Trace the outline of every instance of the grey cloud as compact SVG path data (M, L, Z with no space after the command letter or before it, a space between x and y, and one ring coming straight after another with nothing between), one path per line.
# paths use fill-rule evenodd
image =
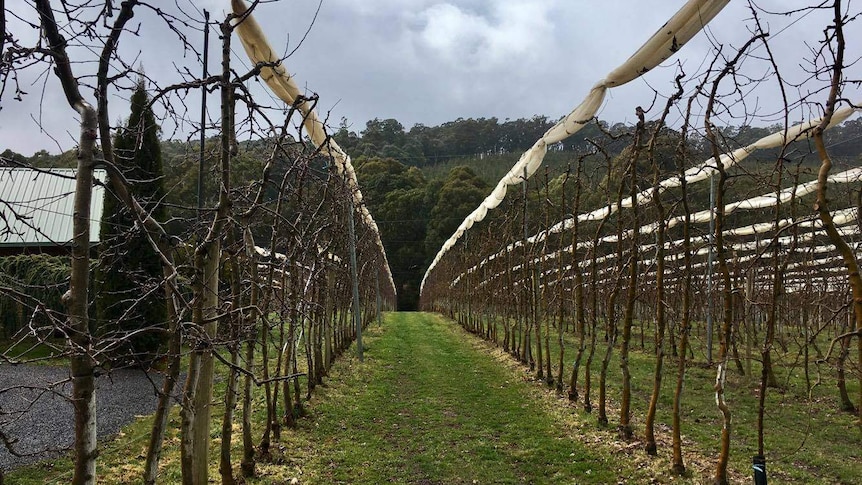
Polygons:
M460 117L515 118L543 114L553 118L563 116L579 103L595 82L624 61L683 4L682 0L605 1L521 0L325 0L306 40L285 63L301 85L320 95L319 107L334 126L345 116L358 132L370 118L396 118L408 127L416 123L437 124ZM652 87L667 96L672 90L678 61L690 77L703 69L715 43L723 44L726 52L745 43L752 28L745 2L732 2L712 23L706 35L700 34L674 58L633 83L611 90L599 116L610 121L633 120L635 105L648 106L653 99ZM179 47L176 36L144 9L133 20L141 23L140 37L125 35L121 46L125 59L139 58L149 76L162 87L185 79L176 70L201 71L197 57ZM761 15L773 33L772 46L788 79L801 82L808 75L798 66L811 56L804 43L816 44L830 12L814 12L788 27L800 17ZM317 0L298 0L260 4L257 16L275 49L287 53L296 48L314 18ZM32 98L21 104L3 98L0 114L0 149L11 148L28 154L43 147L55 153L53 143L34 128L28 114L35 109ZM65 132L77 133L71 111L60 103L51 103L48 128L69 148L74 144ZM199 111L197 93L186 97L187 116L178 129L168 119L163 123L166 135L184 138ZM763 114L779 109L774 80L750 92ZM228 1L205 0L194 4L211 9L214 21L223 19ZM860 28L852 25L847 34L852 59L859 58ZM111 116L114 121L127 114L126 100L116 96L112 97ZM746 72L759 76L767 71L766 62L753 58L746 61ZM248 83L260 101L280 108L258 82ZM244 52L235 41L234 67L240 72L249 66ZM212 36L210 73L217 72L219 50L217 35ZM757 3L771 10L786 8L786 1L764 0ZM94 63L75 65L78 74L93 74ZM200 33L185 28L188 38L200 45ZM803 94L824 85L822 81L802 87ZM849 77L860 80L859 65L848 71ZM178 1L190 13L197 15L189 0ZM52 78L48 85L54 98L59 87ZM216 114L217 97L211 96L210 113ZM858 87L844 95L859 100Z

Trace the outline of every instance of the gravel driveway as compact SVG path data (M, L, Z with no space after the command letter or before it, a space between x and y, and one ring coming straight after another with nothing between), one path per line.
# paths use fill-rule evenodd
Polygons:
M71 382L57 384L69 378L69 368L25 365L13 366L4 364L0 368L0 430L9 438L17 440L15 447L16 451L27 456L17 457L11 454L0 443L0 469L7 470L21 465L56 456L71 449L74 438L74 418L72 405L68 398L71 394ZM97 379L97 421L99 437L114 435L137 416L154 413L157 403L157 395L153 382L160 386L161 376L157 376L151 381L143 371L125 369L114 371Z

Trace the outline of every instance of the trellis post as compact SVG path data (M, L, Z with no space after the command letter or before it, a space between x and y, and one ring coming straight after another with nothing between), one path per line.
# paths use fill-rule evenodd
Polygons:
M347 200L346 205L348 220L350 261L353 299L353 316L356 334L357 356L360 361L363 361L362 329L360 312L358 274L356 248L354 209L352 202L352 193Z

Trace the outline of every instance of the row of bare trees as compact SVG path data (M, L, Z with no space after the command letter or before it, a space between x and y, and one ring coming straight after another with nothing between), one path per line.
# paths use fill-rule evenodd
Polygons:
M95 168L107 170L107 189L136 220L128 235L143 234L154 250L163 271L143 293L162 293L168 319L137 328L134 332L156 334L164 343L152 361L160 365L163 376L152 381L159 398L147 451L143 483L156 483L172 405L179 403L182 479L187 484L209 483L212 416L222 416L219 467L222 483L236 483L239 474L253 476L256 462L270 459L271 444L302 415L302 402L323 381L334 360L345 351L382 309L394 307L395 292L375 226L368 224L356 204L355 186L332 164L328 152L307 143L300 104L310 102L306 97L274 115L256 100L245 84L267 66L257 65L242 73L232 65L232 32L242 17L230 14L218 24L222 48L220 74L190 79L157 89L151 103L176 101L199 89L220 93L220 110L216 123L221 143L210 158L218 162L210 174L219 192L211 207L172 207L172 226L185 228L182 234L169 234L165 221L155 219L135 194L135 180L127 179L114 148L109 99L126 78L138 72L117 51L121 39L159 22L170 26L189 50L195 51L179 29L191 23L137 0L52 4L50 0L40 0L14 13L23 19L36 12L41 35L35 45L27 46L11 32L3 31L8 48L3 51L3 92L13 91L24 70L52 66L54 79L45 86L60 86L80 121L70 285L64 297L65 311L50 313L50 325L36 315L47 310L18 290L6 288L3 296L33 308L33 319L15 337L15 342L37 342L55 349L54 356L69 358L75 425L73 484L96 484L97 438L96 378L103 368L118 365L111 351L131 336L117 331L96 333L90 312L94 296L90 284L94 253L90 245L90 211ZM268 157L260 157L255 181L236 180L232 163L245 146L238 138L263 139ZM84 72L90 65L75 57L95 44L100 52L95 73ZM11 364L25 361L27 357L8 351L3 359ZM2 436L9 452L16 455L15 436ZM231 456L232 441L242 441L242 457ZM216 373L224 376L224 392L215 392ZM97 322L100 329L122 328L118 322ZM95 105L83 94L88 83L96 95ZM143 27L128 24L135 15L144 15ZM265 407L255 407L255 395L263 392ZM181 112L169 111L165 116L183 121ZM129 307L145 304L141 300L123 302ZM4 411L4 415L24 419L21 414ZM233 436L236 422L241 436Z
M627 134L588 139L593 148L572 161L566 172L524 180L522 193L508 199L482 223L477 223L428 275L421 295L423 308L447 314L475 333L497 344L535 372L535 376L597 416L598 424L609 424L609 388L619 392L617 425L621 439L634 438L633 415L640 412L646 453L657 454L656 414L664 395L662 377L672 377L672 468L677 474L686 471L682 445L686 374L691 365L707 365L716 372L714 395L720 426L713 481L727 484L733 427L728 371L753 377L752 361L760 364L756 459L765 464L766 394L801 367L808 398L830 373L843 411L862 410L862 395L855 405L847 390L846 370L854 368L862 384L862 302L857 260L860 228L858 175L833 178L827 131L843 104L842 118L857 108L841 96L846 85L843 29L851 15L839 0L831 3L833 18L815 61L828 93L813 113L819 117L755 160L739 161L740 146L717 129L714 119L731 111L730 100L743 95L744 86L777 81L783 92L786 87L754 9L755 35L730 55L719 50L707 70L689 79L681 68L673 91L663 104L636 110L637 123ZM637 411L632 395L632 349L649 354L653 379L647 404ZM745 78L736 68L758 46L765 46L773 74L757 79ZM630 145L620 156L610 158L603 146L622 135ZM790 130L790 105L816 102L810 98L790 104L785 94L784 127ZM703 159L711 175L706 183L692 173ZM619 360L618 382L610 383L612 359ZM682 125L670 128L668 117L681 112ZM854 363L849 348L856 337L860 351ZM666 370L667 356L675 359L675 370Z

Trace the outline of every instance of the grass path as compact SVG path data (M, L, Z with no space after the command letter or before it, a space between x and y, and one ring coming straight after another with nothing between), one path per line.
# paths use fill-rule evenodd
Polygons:
M280 440L273 443L271 461L257 463L257 475L242 482L248 484L511 484L702 483L703 472L683 477L668 476L668 457L647 458L638 442L621 442L610 429L597 427L593 416L585 416L550 391L508 355L469 334L454 323L437 315L417 313L390 313L382 327L375 325L362 335L366 345L364 362L358 362L351 350L336 361L324 386L317 387L309 401L303 401L308 415L298 421L298 429L282 429ZM101 484L139 484L152 418L142 417L127 427L113 440L101 444L98 470ZM6 483L22 484L69 483L72 461L66 457L17 469L6 477ZM178 418L176 408L172 413L161 464L160 483L180 483ZM212 424L213 441L209 458L211 483L219 482L218 461L221 415L216 411ZM254 437L259 439L263 424L263 392L255 392ZM234 423L234 476L238 476L241 442L238 423ZM223 380L216 386L216 401L222 402ZM687 462L696 457L687 453Z
M469 334L453 322L432 314L388 313L385 324L366 329L366 360L360 364L351 351L337 359L324 386L318 387L309 401L303 401L308 415L298 421L298 429L284 430L272 449L272 460L258 463L257 476L243 480L247 484L462 484L527 483L538 484L671 483L676 485L706 483L713 470L717 439L714 406L710 401L713 371L696 366L689 368L684 406L684 455L689 473L682 477L670 475L669 401L661 401L658 426L659 456L649 457L642 451L643 442L618 440L612 427L598 427L595 417L535 380L535 376L500 349ZM856 425L851 417L837 414L831 389L809 403L792 404L799 391L770 392L768 442L771 447L770 478L778 483L860 483ZM101 446L97 469L101 484L139 484L153 418L144 415ZM735 432L730 473L731 483L749 483L750 429L744 429L754 410L751 381L738 376L732 385ZM4 482L25 485L68 483L73 473L69 456L13 470ZM173 410L166 439L159 483L179 483L179 416ZM212 444L209 458L211 483L219 482L218 455L221 438L221 406L216 406L212 424ZM254 397L253 434L258 440L263 429L264 392L257 390ZM648 375L634 381L635 410L646 408ZM635 375L651 372L652 357L633 352ZM237 477L241 445L239 422L234 422L234 472ZM617 417L615 386L609 386L609 417ZM222 403L225 378L216 381L216 401ZM619 382L617 362L611 364L610 382ZM809 417L825 412L822 428ZM635 413L636 430L641 430L641 416ZM792 440L802 437L802 448ZM217 365L221 377L227 371Z
M621 478L639 475L625 464L589 449L537 403L535 387L519 379L487 354L468 343L461 329L437 316L417 313L389 314L383 328L370 330L364 363L351 362L349 366L338 365L329 385L309 403L310 418L301 421L299 432L291 434L285 450L301 483L447 483L615 483Z

